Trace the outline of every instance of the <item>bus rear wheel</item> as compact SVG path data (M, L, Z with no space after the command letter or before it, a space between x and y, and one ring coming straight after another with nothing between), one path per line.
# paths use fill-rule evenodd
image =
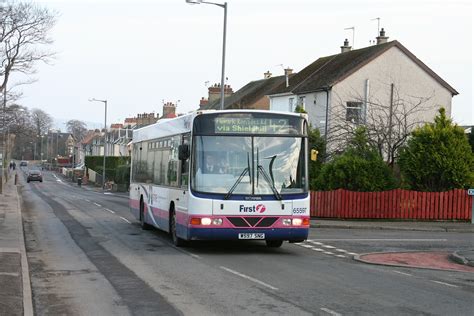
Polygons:
M273 248L277 248L282 246L283 242L283 240L266 240L266 243L267 247Z
M141 199L140 204L140 225L143 231L144 230L149 230L153 227L145 222L144 204L143 199Z
M176 214L174 210L171 211L170 220L170 232L173 243L176 247L180 247L185 246L186 242L182 239L177 236L177 227L176 229L177 223L176 218Z

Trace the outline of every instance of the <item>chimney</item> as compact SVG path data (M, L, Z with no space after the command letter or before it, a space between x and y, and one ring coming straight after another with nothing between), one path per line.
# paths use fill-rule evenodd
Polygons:
M376 36L377 44L377 45L385 43L387 43L387 41L389 37L385 36L385 31L383 27L380 31L380 34L377 38Z
M203 97L202 97L199 104L200 109L202 109L209 103L208 100Z
M211 103L220 98L220 84L214 84L214 85L209 87L208 90L208 102Z
M272 75L273 74L268 71L264 73L264 79L272 78L271 77Z
M349 43L348 39L345 39L344 44L344 46L341 46L341 53L343 53L351 51L351 48L353 47L349 46Z
M211 103L215 101L216 100L220 99L220 95L221 89L220 84L214 84L214 85L208 88L208 102ZM233 94L233 91L230 85L224 85L224 98L225 98Z
M168 102L163 105L163 117L166 118L170 115L175 115L176 110L176 106L171 102Z
M286 82L286 87L290 86L289 85L289 77L292 73L293 69L292 69L288 67L289 68L284 69L284 71Z

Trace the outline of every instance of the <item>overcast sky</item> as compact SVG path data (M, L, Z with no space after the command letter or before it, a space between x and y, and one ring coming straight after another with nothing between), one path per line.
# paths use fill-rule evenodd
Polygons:
M87 102L89 98L108 99L108 123L122 122L124 118L145 112L162 113L162 101L178 102L178 112L183 113L196 109L200 98L207 95L206 81L211 84L220 82L222 43L223 9L210 5L189 5L183 0L127 1L121 0L40 1L44 5L60 14L52 35L55 41L52 49L58 53L54 65L38 65L35 84L21 87L24 96L20 102L30 108L41 108L57 119L75 119L103 123L104 113L103 104ZM352 32L343 28L355 26L355 48L366 47L377 34L377 21L370 20L379 17L389 39L399 41L460 93L453 98L452 116L459 124L474 124L474 114L472 98L472 1L399 0L395 1L370 0L362 1L345 0L228 0L228 17L226 67L227 82L236 91L251 80L263 79L263 73L268 70L275 75L283 74L281 63L298 71L320 57L338 53L345 37L352 41Z

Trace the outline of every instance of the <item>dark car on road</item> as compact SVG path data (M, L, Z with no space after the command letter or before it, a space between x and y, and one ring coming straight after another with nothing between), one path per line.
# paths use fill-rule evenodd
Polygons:
M27 161L21 161L20 164L20 166L27 166Z
M30 181L38 181L43 182L43 179L41 171L37 170L30 170L28 174L27 180L28 184Z

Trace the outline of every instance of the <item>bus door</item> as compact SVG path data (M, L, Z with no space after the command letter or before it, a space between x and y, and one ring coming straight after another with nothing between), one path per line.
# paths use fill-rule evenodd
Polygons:
M189 176L190 156L188 159L179 161L179 182L180 192L178 196L176 203L177 211L187 213L188 209L188 202L189 194L188 190L189 180ZM190 153L190 134L184 134L182 137L182 144L188 146Z

